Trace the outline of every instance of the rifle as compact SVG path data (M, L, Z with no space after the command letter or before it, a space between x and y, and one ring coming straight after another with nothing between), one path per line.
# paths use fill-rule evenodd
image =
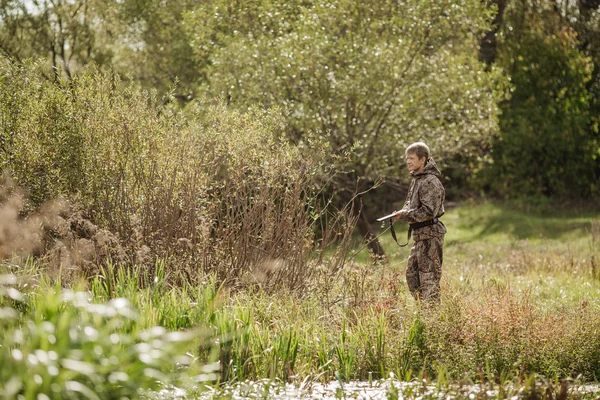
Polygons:
M390 230L393 238L399 247L406 247L410 240L412 229L409 224L408 239L405 244L401 244L398 242L396 234L393 225L393 217L399 214L400 211L393 212L393 213L377 219L378 222L389 220L389 227L368 242L352 255L347 261L351 260L359 254L364 248L368 246L369 243L377 239L384 234L389 230Z

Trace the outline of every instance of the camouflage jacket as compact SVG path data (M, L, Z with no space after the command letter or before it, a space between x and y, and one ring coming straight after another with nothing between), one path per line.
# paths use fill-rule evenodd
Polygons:
M406 213L401 219L410 223L421 222L435 218L440 218L445 212L444 208L445 192L444 188L439 178L441 174L433 158L429 158L424 168L416 172L411 172L412 179L407 197L403 207ZM443 223L439 223L421 228L413 231L413 237L415 241L428 239L435 237L443 236L446 232L446 228Z

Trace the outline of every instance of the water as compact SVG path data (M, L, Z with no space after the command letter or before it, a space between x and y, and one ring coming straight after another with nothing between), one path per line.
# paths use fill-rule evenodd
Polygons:
M371 385L367 382L352 382L341 385L337 382L332 382L328 384L313 383L309 386L304 387L291 384L286 384L274 385L267 382L244 382L232 388L219 392L203 394L200 398L208 400L219 396L224 395L233 399L241 399L266 398L276 400L307 399L337 399L341 398L364 399L387 399L387 392L390 386L383 383L375 383Z
M146 393L147 400L170 400L197 399L201 400L226 399L270 399L274 400L337 399L375 400L392 399L471 399L502 398L517 400L526 396L525 387L519 388L510 385L504 386L504 392L500 397L497 387L491 389L477 385L451 385L442 387L428 382L403 382L393 379L386 379L371 383L358 381L341 384L338 382L322 383L285 384L268 380L242 382L226 386L217 390L212 388L200 393L191 394L182 389L174 387L169 387L156 392ZM600 385L579 385L568 388L570 394L582 399L600 399ZM540 393L545 392L545 387L540 387Z
M383 382L370 384L366 382L352 382L341 385L337 382L326 384L315 383L308 385L283 384L265 380L239 383L219 389L211 389L193 396L188 397L187 391L179 388L170 387L148 395L149 400L183 399L192 398L203 400L209 400L218 398L243 399L270 399L274 400L309 399L337 399L341 397L356 399L387 399L387 393L390 385Z

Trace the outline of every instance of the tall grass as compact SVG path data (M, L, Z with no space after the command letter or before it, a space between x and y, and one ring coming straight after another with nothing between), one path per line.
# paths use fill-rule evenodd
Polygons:
M562 225L570 228L552 238L537 237L529 241L510 237L512 230L498 231L493 235L507 235L504 240L475 240L454 244L452 235L463 235L459 226L450 236L443 278L443 300L440 307L421 311L409 295L403 277L403 263L392 260L390 265L368 264L351 264L333 278L320 283L326 290L315 289L303 295L284 291L273 294L237 291L227 303L231 312L238 313L236 328L243 336L233 338L226 349L234 373L229 379L264 378L277 377L284 380L383 379L391 373L403 379L421 376L454 380L497 382L520 378L523 382L534 373L551 379L578 378L587 382L600 379L600 285L593 275L590 260L600 250L590 245L594 238L589 228L597 219L596 213L586 217L577 216L565 217ZM468 206L475 220L480 213L493 215L501 211L490 205ZM465 216L465 208L449 211L448 220L453 221L457 215ZM522 218L532 232L543 227ZM293 338L292 346L284 345L289 338ZM464 223L471 223L468 217L462 217Z
M540 394L539 379L559 391L560 379L597 380L600 375L600 285L588 269L587 274L574 273L566 256L561 268L548 269L544 261L545 252L533 244L518 243L519 251L529 255L519 259L518 274L507 274L502 264L481 262L495 254L491 242L482 261L479 252L463 256L460 262L449 261L445 268L442 304L435 309L420 309L411 298L402 277L401 265L357 264L342 269L334 279L322 279L328 289L303 292L280 290L274 293L257 288L238 290L216 285L214 277L201 284L171 285L166 264L158 262L151 275L141 266L135 268L106 264L97 278L82 282L90 297L102 303L125 297L140 312L139 329L160 325L171 330L196 328L199 336L180 350L192 355L198 365L219 361L218 375L211 377L217 382L243 382L248 379L278 379L309 387L312 382L375 380L394 376L402 380L424 379L445 382L480 383L491 389L512 393L515 386ZM21 270L22 282L37 282L29 295L29 305L21 308L22 315L35 315L49 287L43 279L25 279L25 271L36 271L35 265ZM431 392L430 385L410 388L403 393L408 398ZM348 289L349 282L360 282L361 294ZM470 276L469 288L460 277ZM589 259L589 254L580 254L581 259ZM532 379L533 373L545 378ZM584 243L592 238L582 237Z
M200 337L198 332L169 332L160 326L150 327L144 323L138 310L126 298L116 298L104 303L90 301L90 293L65 290L59 286L45 287L43 283L36 290L25 292L18 291L19 279L13 274L0 275L0 380L0 397L7 399L85 398L89 399L112 398L139 398L141 388L157 388L159 381L164 383L177 382L182 375L179 367L186 366L186 372L201 371L192 364L192 358L184 353L192 339Z

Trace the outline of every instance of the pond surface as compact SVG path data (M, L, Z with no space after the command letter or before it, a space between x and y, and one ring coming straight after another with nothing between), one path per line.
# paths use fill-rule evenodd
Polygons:
M452 385L440 387L430 382L425 383L416 381L408 382L402 382L390 379L370 383L357 381L341 384L337 382L331 382L327 384L311 383L298 385L294 384L285 384L268 380L243 382L234 384L217 389L209 389L201 393L188 394L185 390L179 388L171 387L155 392L147 393L146 397L150 400L193 399L205 400L220 399L266 399L281 400L304 399L352 399L363 400L372 399L376 400L391 399L496 399L502 398L517 400L526 397L525 388L520 388L505 386L501 395L497 386L493 389L483 387L479 385ZM569 394L581 399L600 399L600 385L577 385L569 388ZM540 387L540 392L545 391L545 387Z

